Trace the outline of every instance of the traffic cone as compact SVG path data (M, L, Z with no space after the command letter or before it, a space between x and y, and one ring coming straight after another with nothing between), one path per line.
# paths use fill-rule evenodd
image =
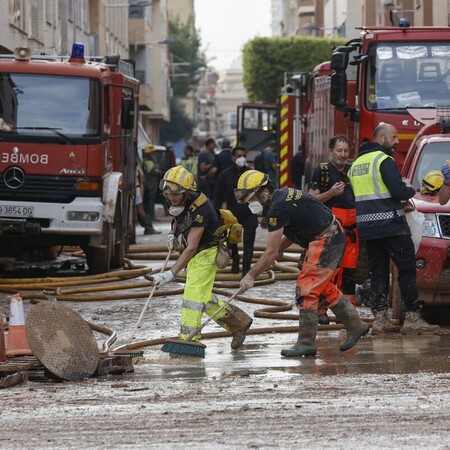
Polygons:
M4 362L7 358L6 359L5 339L4 335L3 316L3 310L4 309L0 308L0 362Z
M19 294L15 294L11 297L10 306L10 316L8 334L6 356L11 357L11 356L32 355L26 336L25 316L22 298Z

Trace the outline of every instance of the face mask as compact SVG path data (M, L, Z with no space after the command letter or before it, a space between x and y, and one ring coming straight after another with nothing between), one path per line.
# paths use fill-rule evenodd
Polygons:
M240 157L235 160L235 164L240 168L244 167L244 164L245 166L247 160L246 159L245 157Z
M263 206L257 201L250 201L248 205L249 208L253 215L254 214L258 215L261 214L263 211Z
M169 214L174 217L176 217L180 215L184 210L185 209L184 206L175 206L171 205L168 209Z

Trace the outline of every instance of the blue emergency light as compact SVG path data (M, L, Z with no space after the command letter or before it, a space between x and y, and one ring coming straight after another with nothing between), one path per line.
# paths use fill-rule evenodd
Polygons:
M399 23L399 27L403 27L405 28L410 27L410 23L408 19L406 18L400 18Z
M83 43L75 42L72 47L72 51L71 56L73 58L77 58L84 59L84 45Z

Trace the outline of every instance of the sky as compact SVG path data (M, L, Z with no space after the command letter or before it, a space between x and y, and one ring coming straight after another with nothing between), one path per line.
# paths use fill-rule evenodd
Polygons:
M201 43L201 49L206 51L208 65L220 70L228 69L233 66L233 62L241 55L241 50L245 43L255 37L266 37L271 35L270 27L271 15L271 0L194 0L196 27L200 35Z

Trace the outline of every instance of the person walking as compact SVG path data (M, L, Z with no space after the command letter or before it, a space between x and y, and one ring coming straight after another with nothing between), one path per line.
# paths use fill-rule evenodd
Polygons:
M161 172L154 156L155 147L151 144L147 144L143 150L143 158L142 167L144 174L144 208L147 215L151 221L157 220L155 213L155 206L158 190L158 183Z
M369 326L361 320L356 310L338 288L334 281L339 269L345 246L345 234L341 225L326 206L310 194L291 188L275 190L267 175L255 170L244 172L240 177L234 194L238 202L251 204L255 202L269 206L268 219L268 236L265 250L256 263L242 279L239 286L243 292L253 287L256 277L269 268L281 253L294 243L306 249L306 257L299 274L296 285L296 301L299 312L299 330L297 342L290 348L282 350L281 355L288 357L315 356L317 351L315 343L318 326L318 305L329 307L347 330L347 338L339 347L341 351L346 351L355 345L359 339L369 331Z
M221 149L219 153L214 157L213 165L216 169L215 177L217 181L221 173L228 168L233 166L232 153L231 145L228 139L224 138L222 141Z
M251 266L253 255L256 232L258 225L258 213L262 213L262 207L253 211L245 204L240 204L236 201L234 190L237 186L239 177L245 172L250 170L246 165L246 148L239 146L232 148L232 156L233 166L226 169L222 172L217 180L214 197L214 206L219 209L225 203L225 207L231 211L243 227L243 250L242 273L245 277ZM237 243L230 246L232 251L232 273L239 273L240 269L239 263L240 261Z
M198 165L198 157L194 155L194 149L192 145L188 144L187 144L184 149L184 157L181 159L180 164L182 166L187 170L193 175L195 179L197 179Z
M350 182L355 196L357 224L360 239L365 241L371 275L371 307L375 320L372 327L372 334L399 332L399 327L391 323L388 313L387 295L389 290L390 272L390 259L394 262L398 269L398 279L405 315L402 331L406 334L420 334L424 332L436 331L439 327L430 325L421 318L419 298L416 281L416 267L415 252L410 230L405 217L404 203L415 195L415 190L403 181L392 156L399 142L396 127L387 123L380 123L373 132L373 142L367 142L361 145L358 157L352 165L349 171Z
M191 332L199 327L204 312L209 316L213 315L224 303L216 298L212 293L214 281L217 270L216 259L218 251L218 243L214 235L215 231L220 227L219 217L211 201L202 193L198 192L193 175L181 166L176 166L165 173L160 183L160 188L168 202L168 210L173 219L170 233L168 235L168 250L175 250L181 247L181 253L176 262L171 268L159 274L153 275L154 284L159 287L172 280L183 268L187 267L187 273L182 306L180 339L186 340ZM252 323L251 317L235 305L228 305L225 309L218 313L213 320L226 330L232 333L231 347L235 349L239 348L245 340L246 332ZM201 336L196 335L192 340L199 341Z
M216 147L216 142L214 138L210 137L206 139L203 152L202 150L198 157L198 186L200 191L205 194L208 198L212 200L213 196L215 180L215 175L217 171L217 167L214 166L214 151Z
M312 177L308 192L326 205L341 222L346 234L346 246L343 259L337 278L337 285L355 307L356 305L356 289L355 276L359 252L359 240L356 227L356 213L354 197L347 174L350 167L348 161L351 144L348 138L344 135L336 135L329 140L329 161L321 163L316 169ZM329 318L325 309L320 309L319 314L319 324L329 324Z

